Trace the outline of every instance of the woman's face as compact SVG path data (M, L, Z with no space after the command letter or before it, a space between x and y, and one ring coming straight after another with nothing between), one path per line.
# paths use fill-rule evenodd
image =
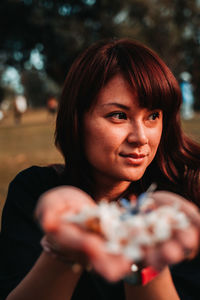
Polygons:
M93 169L93 174L97 183L103 180L109 183L115 183L125 181L137 181L142 177L146 169L154 158L159 144L162 132L162 111L158 109L154 110L150 110L140 107L138 101L137 96L131 90L129 86L122 76L118 75L111 79L108 83L100 92L96 103L84 116L84 146L86 157Z

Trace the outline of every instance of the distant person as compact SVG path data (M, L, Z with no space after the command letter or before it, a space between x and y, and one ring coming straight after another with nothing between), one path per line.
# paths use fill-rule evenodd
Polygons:
M50 97L47 101L47 109L49 113L49 114L54 116L56 114L58 106L58 102L56 98L57 97Z
M19 124L21 122L22 116L26 111L27 109L27 101L25 97L26 96L20 95L19 95L15 97L14 102L14 119L16 124Z
M182 72L180 75L181 80L180 85L181 90L182 94L183 101L181 109L181 115L184 120L189 120L193 118L194 116L194 107L193 109L194 104L193 87L191 83L191 77L190 73L186 72Z
M2 122L4 118L4 115L3 110L0 109L0 122Z

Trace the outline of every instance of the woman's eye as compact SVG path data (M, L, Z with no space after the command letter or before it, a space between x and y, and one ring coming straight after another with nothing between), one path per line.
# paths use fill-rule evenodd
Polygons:
M110 117L118 119L125 119L126 120L127 119L127 115L123 112L114 112L108 115L110 116Z
M155 120L160 117L160 113L159 112L156 112L152 113L149 117L150 120Z

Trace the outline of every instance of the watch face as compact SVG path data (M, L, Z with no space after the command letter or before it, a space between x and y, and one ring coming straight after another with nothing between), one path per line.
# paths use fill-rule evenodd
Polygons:
M124 282L125 282L131 285L140 285L142 284L142 280L141 273L140 271L135 271L137 272L132 272L131 274L126 276L123 278Z

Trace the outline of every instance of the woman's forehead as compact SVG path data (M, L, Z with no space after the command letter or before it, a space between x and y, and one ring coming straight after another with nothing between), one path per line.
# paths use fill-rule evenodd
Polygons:
M108 71L107 75L104 79L102 87L98 88L95 96L91 98L90 104L88 110L93 109L96 104L103 101L107 101L107 97L111 99L115 98L120 100L124 93L124 89L128 90L132 96L132 101L137 102L140 107L150 109L160 109L164 111L168 111L171 106L172 97L171 90L168 82L167 82L164 73L163 76L165 78L157 78L158 76L151 77L148 70L142 72L138 67L137 70L128 67L122 70L119 67L116 73Z
M129 106L133 104L137 106L142 108L153 109L163 109L164 106L162 96L158 97L154 97L154 92L156 96L156 91L157 90L153 91L153 87L149 90L149 94L142 88L137 86L134 82L128 79L124 74L118 73L111 78L100 90L92 106L101 105L112 105L112 103L117 103L122 105Z
M122 75L118 74L112 78L106 83L104 87L101 88L92 106L92 107L97 106L112 106L116 104L123 105L129 105L133 102L139 105L139 103L137 95L136 90L131 87L128 83L127 81Z

